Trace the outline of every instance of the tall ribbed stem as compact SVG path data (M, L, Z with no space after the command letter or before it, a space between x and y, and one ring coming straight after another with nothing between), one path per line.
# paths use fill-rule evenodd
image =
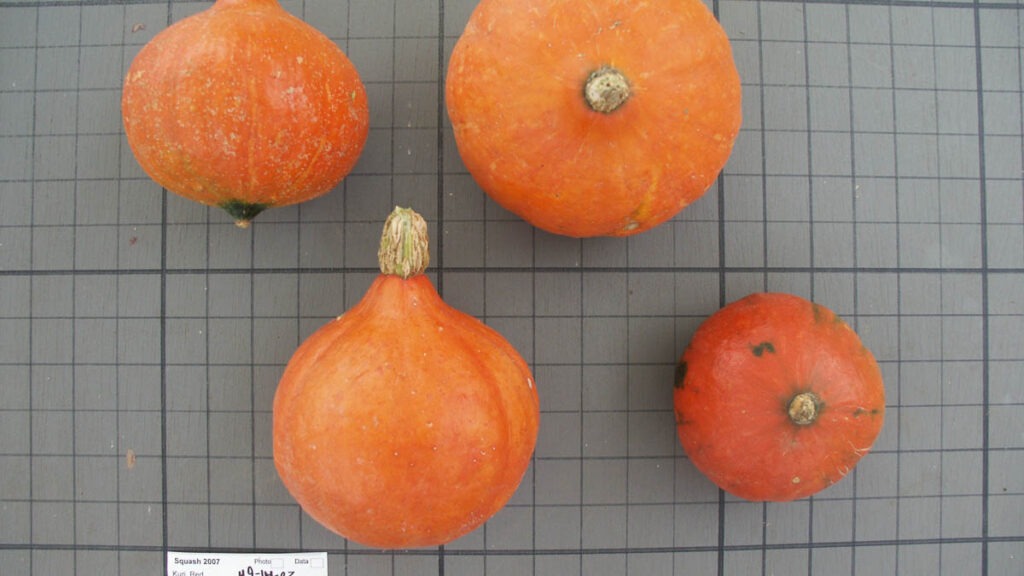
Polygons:
M424 219L412 209L396 207L386 220L384 226L378 256L381 272L390 275L396 275L406 279L423 273L429 264L429 239L427 225Z

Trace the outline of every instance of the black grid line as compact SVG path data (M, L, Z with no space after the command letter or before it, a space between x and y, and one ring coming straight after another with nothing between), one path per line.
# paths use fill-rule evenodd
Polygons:
M34 411L33 396L30 392L28 399L29 415L28 419L29 437L27 442L30 453L35 453L32 431L35 425L33 417ZM31 362L31 351L35 343L32 316L34 310L32 292L29 296L29 310L30 320L28 330L28 336L30 354L29 358ZM35 476L33 472L33 457L29 455L29 480L28 495L30 499L35 497ZM27 519L29 539L30 544L34 544L34 538L35 526L31 509ZM33 84L37 84L38 72L38 49L33 49ZM38 119L36 113L36 104L33 100L32 108L33 118L33 130L38 124ZM30 219L35 220L35 205L32 201L29 208ZM29 177L34 180L35 176L35 162L29 166ZM29 241L30 254L34 254L34 237L30 234ZM28 556L28 568L31 572L34 568L32 554ZM37 11L35 19L35 30L37 35L39 28L39 16ZM35 158L35 139L31 144L32 157Z
M445 553L451 556L485 556L489 555L506 556L595 556L617 554L642 554L718 552L719 546L672 546L668 547L636 547L568 548L537 549L531 548L506 548L496 552L473 548L447 548ZM854 542L852 546L859 549L878 548L912 547L951 544L981 544L985 541L992 543L1018 543L1020 538L1009 536L991 536L984 539L980 537L971 537L864 540ZM154 545L100 545L34 544L28 549L40 551L69 551L112 550L142 552L164 552L165 548ZM377 557L384 556L435 556L438 552L433 549L415 549L384 552L361 548L321 547L320 551L336 554ZM803 550L808 543L758 543L754 544L729 544L722 547L723 552L760 552L764 546L768 551L791 550ZM214 553L252 553L263 554L295 552L291 547L247 547L213 546L202 550ZM850 542L826 542L816 542L811 546L816 550L823 550L850 547ZM22 550L27 548L18 544L1 544L0 550Z
M939 274L957 276L976 276L983 272L991 276L1012 276L1024 273L1024 268L1006 267L1002 268L962 267L836 266L774 266L757 265L729 267L730 272L761 275L786 274L798 275L811 273L839 275L865 274L918 276ZM166 275L172 277L205 275L205 269L189 267L164 269L87 269L13 270L0 273L0 277L53 277L66 276L125 277ZM534 270L526 267L491 266L449 266L445 272L457 274L504 274L528 271L546 275L586 273L618 273L627 271L624 266L539 267ZM328 267L288 268L276 267L254 268L256 274L267 276L301 274L309 276L334 275L341 273L364 274L376 274L378 269L359 266L355 267ZM630 271L650 274L665 273L696 274L718 272L717 268L709 266L655 266L631 266ZM229 276L248 273L249 268L221 267L215 269L211 267L209 272L216 276ZM428 275L440 276L436 271L428 271Z
M940 420L943 424L943 428L940 433L939 444L940 448L939 457L939 470L943 469L944 462L942 449L945 445L945 421L942 417L944 413L944 407L940 407ZM944 520L946 515L944 509L940 504L938 523L939 534L944 534ZM934 53L936 44L934 31L935 23L935 14L934 10L930 13L933 32L931 40L931 49ZM932 67L932 73L937 79L938 65L933 60ZM940 323L939 332L941 341L945 339L945 329ZM933 93L932 99L937 110L939 98L937 93ZM942 155L938 143L938 137L936 137L936 156ZM943 227L940 222L939 229L940 244L942 243ZM939 571L942 572L942 555L940 554L938 560ZM940 375L945 376L945 367L943 362L940 366ZM940 302L942 300L943 288L940 284L939 291ZM937 133L940 132L939 122L937 118L935 128ZM944 390L939 390L940 400L944 398ZM987 573L987 569L983 560L982 565L982 571ZM940 175L944 172L940 163L939 170ZM940 195L939 201L941 213L942 200ZM901 396L901 407L904 400Z
M976 45L975 54L977 98L978 130L979 177L981 240L981 260L982 270L981 279L982 301L982 402L983 406L982 421L982 467L981 554L981 569L983 574L987 574L989 567L989 545L987 539L989 532L989 486L990 462L988 457L990 420L988 416L990 403L989 392L989 310L988 297L989 291L987 225L987 198L984 113L983 80L983 62L981 56L981 19L979 9L976 5L974 11L974 30Z
M169 523L170 511L168 483L169 474L168 439L168 412L164 409L168 404L168 378L167 351L168 333L167 328L169 312L167 283L168 231L166 224L168 220L168 197L166 189L161 191L161 232L160 301L160 391L161 421L160 425L161 459L161 548L165 551L170 550L170 534ZM165 25L170 26L173 21L172 3L168 1Z
M854 175L851 179L851 191L856 191L858 187L857 170L856 140L854 133L855 120L854 115L854 83L851 79L846 90L849 107L848 120L849 124L850 170ZM844 24L843 29L845 39L849 41L851 36L850 21L850 8L847 4L843 9ZM853 274L853 308L856 313L860 311L859 305L858 274ZM852 48L847 44L845 52L846 65L852 75L853 65ZM856 501L858 497L857 484L858 472L856 468L851 473L851 477L854 481L851 491L852 498ZM856 508L854 505L851 517L851 533L855 540L857 532L857 519ZM856 267L858 263L858 248L855 241L851 248L853 265ZM850 574L856 574L856 554L850 554ZM851 203L853 207L853 212L856 213L857 196L855 192L851 194ZM858 234L856 218L852 225L852 232L855 239ZM855 319L853 325L855 329L859 329Z
M718 304L720 308L727 304L727 294L726 289L727 273L726 246L727 238L725 189L725 178L721 173L717 179L719 184L718 223L719 252L718 257L718 279L719 283ZM716 537L716 567L718 576L725 576L726 539L725 512L725 492L719 488L717 492ZM761 139L760 143L762 154L761 167L764 172L764 149L763 124L764 110L763 106L764 98L764 87L759 87L759 115L761 119ZM759 46L758 59L758 79L763 78L763 56ZM761 38L760 21L760 3L756 7L758 16L757 38ZM720 9L720 1L714 5ZM764 185L762 180L762 190Z
M444 294L444 263L445 197L445 184L444 173L445 160L444 147L445 141L443 129L445 117L445 102L444 83L439 81L435 93L437 101L435 120L437 127L437 134L434 143L437 149L436 178L437 195L436 200L437 220L436 251L433 257L438 271L435 282L437 291L443 298ZM438 0L438 10L437 29L438 45L436 57L439 74L444 74L447 70L446 63L445 30L445 0ZM446 547L442 543L437 550L437 571L439 576L444 576L446 567Z
M812 72L810 60L810 49L808 17L806 9L802 10L803 62L804 74L808 81L805 90L805 121L807 126L806 143L808 151L808 159L809 173L807 177L808 195L808 260L812 265L816 262L815 251L816 223L814 199L815 194L815 181L810 175L813 170L814 163L813 126L812 113L811 82ZM814 515L815 499L813 495L808 500L807 542L809 544L806 555L808 575L812 574L814 557L812 545L814 541ZM809 275L811 282L809 296L812 301L816 300L814 276L813 268ZM763 530L768 531L767 506ZM763 560L762 564L765 568L762 574L766 572L767 562ZM767 535L762 538L767 542Z
M116 545L121 546L121 532L120 503L115 503L114 507L118 512L114 525L117 534L116 539ZM115 386L115 401L117 408L121 407L121 394L122 382L121 375L117 374ZM121 203L122 185L118 180L116 193L118 204L116 213L118 222L122 222ZM120 336L121 331L120 310L115 321L115 340ZM115 284L115 298L119 303L121 299L121 286L120 277ZM121 436L121 419L118 413L115 429L118 440ZM118 473L115 489L119 495L122 490L122 481ZM124 69L125 65L123 51L122 49L120 56L119 69ZM118 138L117 150L119 159L121 156L122 144ZM117 268L121 268L121 254L119 252L116 259ZM117 556L117 571L121 573L120 555ZM124 26L120 38L122 46L125 42ZM121 173L121 162L118 161L118 172ZM81 43L81 24L78 35ZM166 500L166 495L161 493L162 500ZM76 216L76 227L78 222Z
M127 498L115 499L94 498L80 501L85 503L102 504L147 504L147 500L143 498L131 499ZM7 502L29 504L34 502L51 503L66 503L68 500L57 498L43 498L27 499L11 499ZM171 498L170 502L176 505L185 504L201 506L208 503L206 499ZM901 499L908 502L921 501L933 501L939 496L933 495L902 495ZM600 506L625 510L634 504L623 501L602 503ZM261 503L261 506L280 509L284 511L295 507L293 503ZM844 503L849 499L842 497L820 497L815 500L820 503ZM588 457L583 460L589 462L612 461L622 460L622 457ZM511 510L531 510L532 504L510 503L507 507ZM653 500L647 504L655 506L672 506L676 500L667 499L663 500ZM888 496L866 496L865 501L885 502L892 499ZM84 543L82 544L66 544L70 548L75 548L86 551L96 545ZM200 456L175 456L181 460L190 460L204 461L208 460ZM667 464L671 463L672 457L648 457L641 460L659 460ZM550 507L572 509L579 506L573 504L551 504ZM557 462L561 459L549 457L550 458L538 458L539 461ZM823 540L834 545L842 545L846 541ZM1003 495L1022 496L1024 492L1007 492ZM212 460L231 461L231 457L216 457ZM715 505L710 501L699 501L692 504ZM1014 541L1014 536L1000 537L1005 541ZM960 450L961 453L980 452L980 450ZM913 539L901 538L899 542L910 540L922 540L922 538ZM140 456L139 459L156 458L155 456ZM485 548L488 549L506 549L499 546ZM1010 451L1006 449L992 451L996 453ZM971 496L971 494L958 494L955 496ZM692 549L694 545L689 545L682 548ZM268 549L265 545L254 549ZM46 456L59 457L63 455L55 454ZM8 549L19 545L8 544ZM264 463L270 459L260 458ZM941 453L937 450L932 452L937 455ZM763 543L758 542L758 551ZM100 455L86 455L95 457ZM111 547L119 544L110 544Z
M72 164L76 175L79 171L79 159L78 155L79 143L79 119L76 114L74 125L76 135L72 138L75 144L75 152ZM71 511L71 521L75 529L72 534L72 542L77 545L78 541L77 518L78 505L73 505ZM80 96L77 90L81 85L81 75L76 73L74 105L77 110ZM72 456L71 460L72 472L72 489L75 490L77 456ZM71 261L77 264L77 243L74 232L73 237ZM77 453L78 439L77 434L72 435L72 452ZM71 355L72 361L76 360L76 343L72 339L71 348ZM76 182L72 189L72 195L77 205L78 191L78 183ZM78 571L77 552L72 554L72 565L76 572ZM71 419L71 428L76 431L76 412L72 410ZM73 373L71 379L71 388L73 398L76 386L76 380ZM76 56L78 68L81 68L81 48L79 47ZM71 322L73 332L78 324L73 318ZM75 276L71 276L72 292L74 292ZM77 212L72 220L72 227L77 223ZM80 41L82 24L80 19L78 36ZM75 303L72 302L72 316L75 317Z
M898 124L896 97L896 78L894 48L891 44L888 48L890 65L890 82L889 89L892 100L892 108L894 132L892 136L894 153L893 158L893 175L900 175L900 157L896 141L895 128ZM899 228L895 232L895 240L897 267L902 263L902 254L900 250L901 236ZM898 498L895 503L895 535L900 535L900 502ZM901 369L902 349L897 349L896 355L897 365L897 387L902 381L902 373ZM896 306L897 318L897 332L902 331L901 312L901 303L897 302ZM890 42L893 37L892 10L890 6L889 11L888 35ZM896 474L896 480L897 492L901 486L902 474L902 469L897 465ZM902 410L898 410L895 418L897 429L901 428L902 420ZM899 556L898 551L894 560L894 573L900 573ZM896 441L896 453L902 453L901 441L902 435L899 434ZM894 193L899 197L900 187L900 181L896 177ZM897 293L902 289L901 276L897 274ZM900 207L897 202L896 209L896 220L899 221L900 213ZM899 401L902 401L902 389L897 391Z

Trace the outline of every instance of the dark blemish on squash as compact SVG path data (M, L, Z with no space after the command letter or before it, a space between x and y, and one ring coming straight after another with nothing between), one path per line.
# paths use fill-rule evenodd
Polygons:
M812 303L813 316L815 324L821 324L828 321L837 326L845 326L846 324L842 317L830 310L816 303Z
M820 305L816 303L812 303L812 309L815 323L819 324L825 321L828 316L826 309Z
M679 389L683 389L685 377L687 372L687 366L686 362L681 362L676 366L675 373L674 388Z
M759 344L752 346L752 351L754 355L761 358L766 351L773 354L776 353L774 346L770 341L764 341Z
M858 417L863 416L863 415L868 412L863 408L859 407L854 410L852 414L854 417Z

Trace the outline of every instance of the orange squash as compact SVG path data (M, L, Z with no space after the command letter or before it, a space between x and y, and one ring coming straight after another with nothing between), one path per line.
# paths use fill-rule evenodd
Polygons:
M883 425L885 406L884 386L878 363L853 330L829 309L793 295L778 293L755 293L724 307L702 323L680 359L676 375L674 401L678 435L688 457L698 469L725 491L751 501L786 501L810 496L839 481L868 453Z
M276 0L218 0L210 8L177 22L157 35L135 56L125 78L122 96L122 117L129 146L144 171L161 186L186 198L225 209L242 228L263 209L302 202L327 193L349 173L359 157L368 133L368 103L358 72L339 47L319 31L282 9Z
M474 530L501 509L516 490L528 466L536 442L539 420L538 394L527 364L508 341L480 321L445 304L423 272L428 262L426 222L413 211L397 208L386 221L380 249L381 273L355 307L318 330L302 343L288 364L276 392L273 407L273 449L275 465L285 486L306 512L324 526L353 541L377 548L404 548L440 545Z
M617 0L481 0L452 52L446 82L446 103L459 153L467 169L484 191L500 205L546 231L574 237L633 235L668 220L707 191L729 158L741 124L741 86L726 32L700 0L652 0L636 2Z

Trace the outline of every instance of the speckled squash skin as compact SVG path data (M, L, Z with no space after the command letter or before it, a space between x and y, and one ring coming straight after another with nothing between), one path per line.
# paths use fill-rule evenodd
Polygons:
M368 133L368 102L359 73L337 45L317 30L284 10L275 0L218 0L212 7L179 21L155 36L134 58L123 83L122 116L128 143L139 164L150 177L166 189L203 204L223 207L242 226L263 209L297 203L328 193L349 173L360 155Z
M423 272L414 272L408 279L393 273L380 274L357 305L304 340L288 364L276 392L273 408L273 453L278 473L290 493L308 514L332 531L367 546L388 549L434 546L447 543L477 528L502 508L518 487L532 457L539 426L539 398L528 366L508 341L480 321L445 304Z
M883 425L885 406L884 386L878 363L854 331L829 309L799 297L781 293L756 293L727 305L701 324L682 356L677 369L674 398L678 436L691 462L719 487L736 496L753 501L786 501L808 497L838 482L869 452Z
M741 124L741 86L727 35L701 0L482 0L474 10L451 56L446 81L446 105L462 161L481 188L500 205L545 231L573 237L624 236L643 232L669 219L707 192L728 159ZM619 106L597 111L588 97L590 77L606 67L621 73L629 94Z

